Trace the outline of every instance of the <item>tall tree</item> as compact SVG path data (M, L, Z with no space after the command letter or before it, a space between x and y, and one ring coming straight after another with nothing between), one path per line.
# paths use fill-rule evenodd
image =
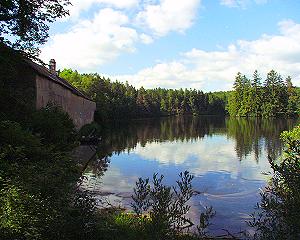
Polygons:
M238 114L240 116L249 116L251 112L251 90L252 92L251 84L250 80L244 75L242 78L242 94L241 92L242 100L241 105L239 109Z
M241 73L239 72L238 71L234 84L234 93L233 91L229 98L228 110L229 114L233 116L237 116L239 112L240 106L241 108L241 104L243 97L243 77Z
M69 14L66 8L70 3L69 0L1 0L0 7L0 41L18 50L23 50L30 54L36 55L38 54L38 50L37 46L45 43L49 35L48 33L49 29L48 24L54 21L58 18L61 18Z
M287 95L287 110L288 114L292 115L297 113L297 105L299 102L300 101L299 96L297 96L295 88L292 83L291 78L289 75L286 79Z
M252 103L251 112L252 110L252 115L253 115L257 116L261 114L261 107L260 109L261 103L261 78L257 70L255 70L253 74L252 87L251 95Z

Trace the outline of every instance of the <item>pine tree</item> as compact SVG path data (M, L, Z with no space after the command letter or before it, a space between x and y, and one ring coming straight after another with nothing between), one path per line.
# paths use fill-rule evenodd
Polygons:
M253 116L260 116L261 114L261 93L262 95L261 88L261 79L259 75L257 70L255 70L253 74L252 87L251 95L251 99L252 103L251 110Z
M297 113L297 103L300 99L298 99L298 97L295 91L295 88L292 83L291 78L289 75L286 79L287 95L287 114L289 115L293 115Z

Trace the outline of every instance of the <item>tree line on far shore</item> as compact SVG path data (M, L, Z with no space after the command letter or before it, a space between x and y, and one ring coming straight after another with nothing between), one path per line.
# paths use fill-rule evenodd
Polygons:
M203 91L194 89L166 89L162 88L146 89L142 87L138 89L127 83L123 83L116 81L112 81L108 78L103 77L98 74L80 74L76 70L68 69L64 69L59 75L92 98L91 99L97 103L96 120L102 122L107 120L126 119L150 117L157 117L175 115L225 115L245 117L253 116L256 117L273 117L283 115L293 116L300 113L300 90L293 85L290 77L287 77L284 81L280 74L273 70L268 73L264 83L256 70L252 79L250 79L240 73L237 74L234 84L234 91L224 91L204 93Z
M142 87L138 89L127 83L123 83L116 81L112 81L108 78L103 77L98 74L81 74L71 69L65 69L60 73L60 77L64 78L80 90L86 93L91 99L97 103L96 119L102 121L115 119L153 117L190 114L191 115L202 115L206 114L221 115L225 115L225 105L227 101L228 92L203 93L202 91L193 89L166 89L162 88L150 89L146 89Z

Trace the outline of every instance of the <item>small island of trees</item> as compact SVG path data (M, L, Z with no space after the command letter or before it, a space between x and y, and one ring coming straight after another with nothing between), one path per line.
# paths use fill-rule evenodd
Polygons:
M286 115L291 116L299 114L300 110L300 98L299 89L297 89L293 86L291 77L288 76L284 81L281 75L275 71L271 70L262 84L262 80L257 71L254 72L252 80L250 79L240 73L238 73L235 79L233 92L229 98L227 107L228 111L231 116L240 116L245 117L249 116L262 117L272 117Z

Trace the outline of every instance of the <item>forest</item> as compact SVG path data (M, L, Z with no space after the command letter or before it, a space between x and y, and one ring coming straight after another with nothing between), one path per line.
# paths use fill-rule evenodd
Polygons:
M224 92L204 93L200 90L192 89L166 89L162 88L150 89L146 89L142 87L138 89L127 83L123 83L116 81L112 81L108 78L103 77L98 74L81 74L71 69L65 69L60 72L59 76L65 79L80 90L90 96L92 100L96 102L98 107L94 117L97 122L114 119L153 117L176 115L224 115L225 113L228 92Z
M230 115L233 116L241 116L245 117L250 116L262 117L289 116L294 116L300 113L300 90L293 86L291 77L289 75L284 81L280 74L273 70L271 70L267 75L263 83L258 71L254 71L252 79L250 79L240 73L237 74L234 83L234 90L228 100L228 104L227 108Z
M273 70L268 73L266 78L263 83L258 71L254 71L252 80L238 72L234 82L233 91L224 91L203 93L203 91L194 89L166 89L162 88L148 89L141 87L138 89L129 84L116 81L112 81L108 78L103 77L96 73L92 74L83 74L71 69L65 69L60 72L59 76L65 79L89 96L96 102L98 107L95 116L96 122L102 122L108 120L169 116L174 115L227 115L243 117L260 117L297 116L300 111L300 88L293 86L291 77L287 77L284 81L280 74Z

